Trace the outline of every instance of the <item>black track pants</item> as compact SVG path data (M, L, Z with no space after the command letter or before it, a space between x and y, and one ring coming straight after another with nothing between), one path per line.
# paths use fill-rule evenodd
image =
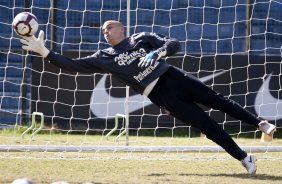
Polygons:
M257 126L260 121L257 117L243 108L237 103L232 100L226 98L212 90L196 78L193 76L171 66L168 71L162 75L154 88L148 96L153 103L168 110L172 116L173 116L187 124L199 129L203 133L210 139L222 147L232 156L238 160L242 160L247 155L219 125L205 113L203 109L198 106L197 103L202 104L208 107L222 111L237 119L253 125Z

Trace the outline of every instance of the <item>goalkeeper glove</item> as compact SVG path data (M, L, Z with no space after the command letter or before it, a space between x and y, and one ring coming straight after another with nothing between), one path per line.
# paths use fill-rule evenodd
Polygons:
M22 37L25 39L20 39L20 42L23 44L22 49L29 51L32 51L37 53L44 57L46 57L49 53L50 51L45 47L44 36L44 32L41 30L37 39L35 36L29 37Z
M154 65L156 61L160 59L162 57L166 55L166 51L152 51L149 53L144 57L140 58L140 63L139 61L138 67L145 67Z

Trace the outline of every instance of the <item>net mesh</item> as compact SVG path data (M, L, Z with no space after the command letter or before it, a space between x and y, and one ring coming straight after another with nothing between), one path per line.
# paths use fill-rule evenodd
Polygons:
M210 146L214 146L213 151L218 152L222 150L200 135L199 131L171 117L152 104L147 98L130 91L129 102L129 145L134 147L124 148L118 146L125 146L125 136L119 133L124 133L125 123L123 116L125 112L125 101L126 87L110 76L97 73L91 75L66 72L51 65L40 57L32 53L26 53L22 51L19 39L11 28L11 23L16 14L23 11L29 11L36 15L39 21L40 27L45 33L47 47L67 56L75 58L93 54L97 50L109 47L102 35L100 28L104 21L112 19L121 21L129 30L131 34L145 31L154 32L176 38L181 42L181 50L177 55L167 58L167 62L191 73L215 90L236 101L248 110L278 126L278 133L281 126L281 53L282 17L281 13L282 1L266 1L262 0L252 1L233 0L229 1L187 1L173 0L169 1L153 0L132 0L127 10L127 0L92 1L88 0L78 1L31 1L27 3L15 1L1 1L0 6L0 44L0 124L3 149L7 151L15 148L7 146L21 143L14 149L28 152L33 150L29 145L42 145L39 149L44 152L53 152L48 146L59 146L54 149L67 152L67 146L73 147L77 152L94 151L98 152L103 150L103 146L111 147L113 152L121 150L128 152L141 151L143 146L147 146L145 151L162 150L163 154L170 152L183 152L191 150L188 146L198 146L197 151L202 152ZM213 118L231 135L235 138L243 138L237 140L240 145L259 146L266 153L274 146L279 145L279 139L266 144L260 142L261 133L252 127L216 110L202 107ZM31 138L30 134L39 128L40 117L36 116L36 121L35 125L23 140L21 134L32 125L32 112L42 112L44 116L44 125L40 131ZM130 13L130 25L127 25L127 17ZM255 147L248 147L250 151L255 151ZM116 127L112 135L107 134Z

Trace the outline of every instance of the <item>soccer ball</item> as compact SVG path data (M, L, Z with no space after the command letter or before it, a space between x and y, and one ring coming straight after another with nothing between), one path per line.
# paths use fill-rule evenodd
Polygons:
M12 184L32 184L34 183L30 180L25 178L20 178L22 179L17 179L12 182Z
M38 29L38 20L35 15L31 14L33 13L26 12L22 12L18 14L17 14L12 23L12 26L17 35L21 36L22 37L26 36L27 37L33 36L37 31Z

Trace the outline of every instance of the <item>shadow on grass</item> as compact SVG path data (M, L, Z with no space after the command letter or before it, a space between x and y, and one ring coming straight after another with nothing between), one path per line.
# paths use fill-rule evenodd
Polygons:
M198 176L202 177L203 176L220 177L230 177L246 179L252 179L263 180L267 180L282 181L282 176L276 176L264 174L256 174L252 176L253 175L245 174L222 174L224 173L218 174L190 174L182 173L178 175L183 176Z
M263 180L281 181L282 181L282 176L276 176L264 174L257 174L252 176L247 174L213 174L196 174L184 173L180 173L179 176L195 176L204 177L202 176L208 177L206 176L215 177L228 177L239 178L246 179ZM160 177L168 175L172 175L171 174L165 173L152 173L154 174L150 174L147 176L154 177Z

